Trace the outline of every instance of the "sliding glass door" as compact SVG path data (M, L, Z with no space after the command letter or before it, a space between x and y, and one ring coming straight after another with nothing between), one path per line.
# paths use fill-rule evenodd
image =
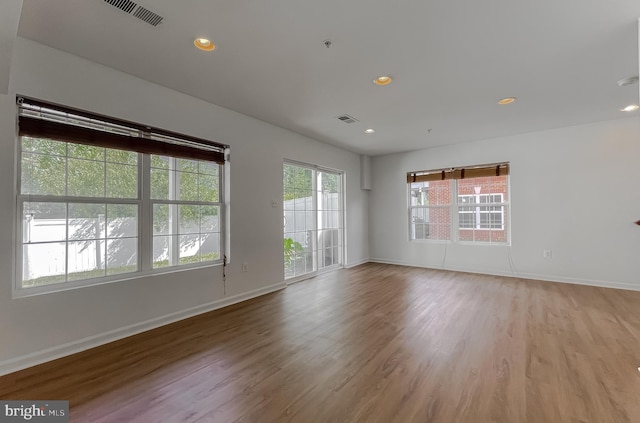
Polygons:
M285 163L283 171L284 241L284 257L285 279L292 280L326 269L342 266L344 229L343 220L342 173L312 166L295 163Z

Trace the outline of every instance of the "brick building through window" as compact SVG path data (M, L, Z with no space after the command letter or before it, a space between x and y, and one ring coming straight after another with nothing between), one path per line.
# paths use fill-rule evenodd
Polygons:
M453 178L441 180L412 181L408 180L410 188L409 208L410 228L410 239L451 240L467 242L509 243L509 175L505 174L497 176L485 176L466 178Z

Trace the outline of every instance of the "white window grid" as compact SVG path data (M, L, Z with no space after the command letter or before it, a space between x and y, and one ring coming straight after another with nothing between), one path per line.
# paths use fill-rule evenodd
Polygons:
M185 266L180 261L180 239L185 237L194 239L214 236L218 236L219 253L217 259L201 261L219 263L223 258L221 230L223 223L222 217L223 209L221 200L222 192L220 179L218 183L218 201L188 200L181 199L181 191L180 187L181 175L190 175L191 177L210 176L206 174L200 174L196 171L190 170L179 170L177 164L180 159L163 156L156 156L162 159L168 159L168 169L157 168L150 164L150 174L153 169L168 170L169 188L166 198L156 198L151 194L150 204L152 216L156 208L153 206L167 206L169 226L166 233L157 234L153 232L153 241L166 240L168 249L167 254L167 263L159 265L156 261L152 265L154 269L175 266ZM212 230L203 223L202 214L199 215L199 221L197 227L186 230L180 226L180 216L182 208L198 208L200 213L204 208L217 208L217 231ZM223 173L219 165L216 177L221 178ZM212 162L195 161L200 167L200 163L205 163L210 167ZM201 192L201 183L198 179L198 197ZM153 222L153 215L150 220Z
M429 204L428 194L430 189L442 189L439 187L431 187L428 182L416 182L409 185L409 231L411 240L432 240L445 241L451 239L451 216L440 227L435 223L429 221L432 214L441 215L450 214L451 203L445 203ZM432 232L431 227L435 228Z
M14 292L16 296L30 295L104 283L155 273L160 273L175 269L186 269L221 264L224 256L224 235L225 221L223 166L219 166L218 179L218 202L152 200L150 194L150 154L134 153L137 157L137 195L133 198L108 197L106 171L108 161L106 157L101 160L86 160L105 164L104 192L103 196L89 197L69 195L69 145L76 145L70 142L56 141L65 144L65 156L50 154L60 158L65 157L65 195L53 195L25 194L21 193L22 183L22 137L19 137L20 157L17 168L17 208L16 265ZM129 272L75 280L69 278L69 244L73 242L69 237L69 220L67 212L64 239L54 241L32 242L28 237L30 219L24 212L26 203L58 203L64 205L65 210L74 205L87 204L104 205L107 210L109 205L135 205L137 209L137 232L135 236L121 237L117 239L136 239L137 257L135 268ZM154 203L164 203L180 205L209 205L218 207L219 219L219 258L213 261L176 265L160 269L154 269L152 261L153 242L153 225L152 212ZM50 243L57 242L64 243L65 260L64 267L65 271L63 280L41 286L23 287L24 246ZM107 242L112 239L107 235L96 239ZM42 154L25 151L29 154ZM104 220L108 219L105 213Z
M492 194L472 194L458 195L458 215L459 229L490 230L504 230L504 205L502 192Z
M477 195L471 194L456 195L458 191L458 185L456 180L449 180L452 197L455 201L449 204L425 205L425 196L426 190L422 189L417 192L416 188L424 188L429 186L429 182L408 183L408 208L409 240L416 241L424 240L437 241L448 241L452 240L459 242L486 243L482 241L459 241L459 230L502 231L506 230L509 222L505 222L505 209L508 213L509 203L505 201L502 193L479 194L480 199L478 205L482 220L482 216L500 215L500 223L499 227L472 227L465 228L460 225L460 216L472 211L460 211L460 207L476 206L476 203L460 204L465 200ZM450 230L446 237L430 237L426 230L418 231L415 216L422 214L426 216L424 225L428 225L430 212L437 209L448 209L450 214L449 226ZM506 242L489 242L499 244L510 244L510 234L507 234ZM507 191L511 185L507 184Z

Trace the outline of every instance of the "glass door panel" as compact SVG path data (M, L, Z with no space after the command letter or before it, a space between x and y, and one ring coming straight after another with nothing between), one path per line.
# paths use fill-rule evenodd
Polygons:
M315 167L285 163L283 170L284 247L284 261L285 279L298 278L331 267L337 267L342 264L343 248L342 173L321 170Z

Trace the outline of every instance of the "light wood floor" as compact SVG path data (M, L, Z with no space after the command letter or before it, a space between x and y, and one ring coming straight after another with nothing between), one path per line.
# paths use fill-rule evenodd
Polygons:
M582 422L605 423L640 422L640 292L606 289L368 263L350 270L341 270L290 286L285 290L0 378L0 399L70 399L72 422L307 422L577 423Z

